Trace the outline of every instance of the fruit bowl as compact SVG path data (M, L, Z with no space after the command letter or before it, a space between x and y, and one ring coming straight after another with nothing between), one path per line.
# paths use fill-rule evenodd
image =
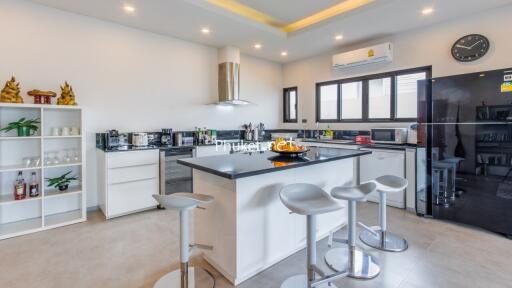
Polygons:
M296 156L300 155L309 151L309 149L305 147L299 150L294 151L282 150L278 150L272 149L271 151L279 154L283 156Z

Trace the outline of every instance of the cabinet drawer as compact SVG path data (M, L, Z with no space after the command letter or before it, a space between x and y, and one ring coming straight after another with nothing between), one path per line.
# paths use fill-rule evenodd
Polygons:
M156 150L138 151L118 152L112 153L108 153L107 166L109 168L114 168L135 166L142 165L155 164L159 164L159 150L155 149Z
M151 164L149 165L136 166L117 168L113 168L108 170L108 184L112 184L144 180L152 178L157 178L159 175L159 165L155 164Z
M108 218L113 217L148 208L154 207L158 204L151 195L159 193L158 177L154 179L151 179L139 181L108 185L108 199L107 203L108 209Z

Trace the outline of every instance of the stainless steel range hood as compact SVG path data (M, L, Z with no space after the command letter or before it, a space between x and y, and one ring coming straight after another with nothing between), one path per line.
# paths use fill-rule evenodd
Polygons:
M228 46L218 50L218 59L219 63L218 70L218 95L219 101L213 104L222 105L234 106L237 105L247 105L252 103L240 99L240 85L239 87L240 79L240 51L237 47Z

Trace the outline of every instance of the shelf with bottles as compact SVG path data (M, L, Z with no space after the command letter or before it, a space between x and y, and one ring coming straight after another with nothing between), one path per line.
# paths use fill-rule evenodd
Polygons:
M0 205L7 204L13 204L36 200L41 197L41 169L31 169L29 170L9 171L0 173Z

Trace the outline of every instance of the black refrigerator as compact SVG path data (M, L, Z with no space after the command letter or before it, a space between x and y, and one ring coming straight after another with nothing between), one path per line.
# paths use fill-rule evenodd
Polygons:
M419 81L418 86L418 135L417 172L417 213L424 216L477 226L512 238L512 69L506 69L443 77Z

